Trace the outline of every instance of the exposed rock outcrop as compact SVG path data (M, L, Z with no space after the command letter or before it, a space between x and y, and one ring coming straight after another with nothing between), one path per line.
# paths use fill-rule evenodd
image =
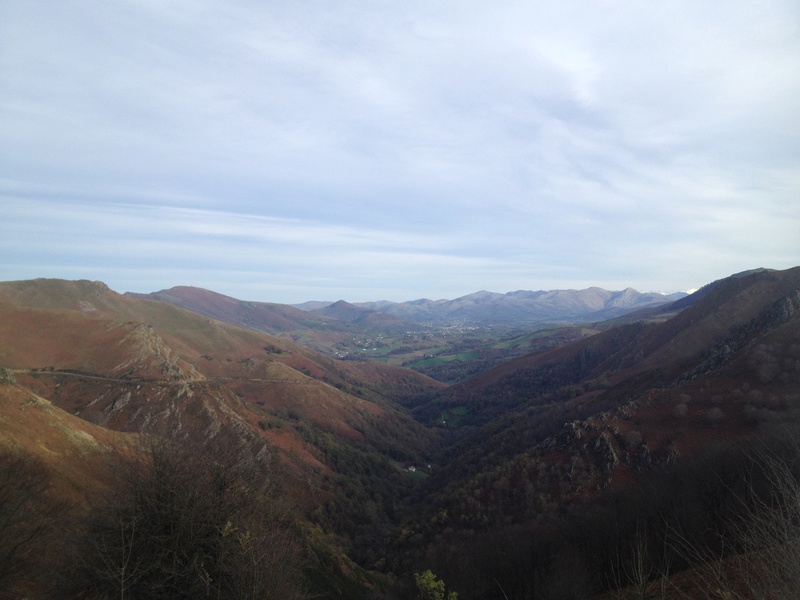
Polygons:
M603 432L597 438L593 447L593 451L597 457L598 463L602 471L605 475L609 475L617 465L619 463L619 459L612 443L611 437L607 432Z
M735 353L752 342L754 338L760 337L794 319L800 315L800 290L795 290L762 309L757 316L745 323L733 328L728 336L720 343L710 350L700 364L690 371L683 374L677 381L675 385L679 386L700 376L715 371L732 359Z
M0 384L12 384L17 383L13 373L10 369L4 367L0 367Z

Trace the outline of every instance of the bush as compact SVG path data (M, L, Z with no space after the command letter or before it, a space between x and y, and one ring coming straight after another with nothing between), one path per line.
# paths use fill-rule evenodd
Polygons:
M0 598L17 598L25 596L24 589L36 587L36 582L47 577L40 571L51 551L55 546L56 532L62 539L69 537L61 520L69 507L64 503L57 501L47 495L47 490L51 483L51 473L42 461L32 456L9 450L0 450Z
M790 600L797 598L800 587L800 461L800 450L794 441L787 444L757 449L751 454L747 468L748 474L737 490L728 489L734 506L738 506L738 516L730 521L728 531L721 535L722 548L730 548L734 554L713 551L676 532L671 543L676 553L692 563L705 565L693 571L695 588L707 590L707 595L691 597L708 598Z
M445 582L437 578L435 574L430 570L426 570L422 574L414 573L415 582L418 590L418 600L457 600L458 594L452 591L445 596Z
M717 426L724 420L725 416L724 412L718 407L715 407L708 410L705 414L705 418L708 424L709 424L713 427Z
M292 524L285 516L271 490L270 473L256 459L244 457L238 447L207 449L162 441L152 441L134 456L118 452L113 456L114 489L91 508L84 531L64 586L64 597L75 598L115 597L120 599L277 598L292 600L303 596L300 583L300 553L298 539Z

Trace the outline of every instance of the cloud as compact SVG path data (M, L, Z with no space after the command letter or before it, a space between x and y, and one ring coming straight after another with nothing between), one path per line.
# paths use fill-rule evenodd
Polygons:
M789 267L800 253L797 237L800 148L800 8L782 1L641 4L623 1L543 3L411 2L399 7L376 3L130 2L38 6L11 0L0 6L0 181L3 252L12 257L0 275L26 277L40 273L106 272L127 288L126 281L183 283L185 274L238 290L280 295L329 291L349 299L348 288L373 297L445 296L487 288L498 290L594 285L664 289L695 287L728 273L756 266ZM257 275L296 283L253 288Z

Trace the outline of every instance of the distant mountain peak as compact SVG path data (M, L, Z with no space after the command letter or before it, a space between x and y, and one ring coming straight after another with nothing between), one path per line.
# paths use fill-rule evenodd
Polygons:
M503 325L524 325L533 323L595 321L618 317L632 311L668 303L676 300L678 296L653 293L642 293L630 287L614 292L597 287L591 287L582 290L514 291L505 294L483 290L454 299L436 301L421 299L399 303L360 303L355 306L393 315L401 319L419 324L451 321L468 322L480 326Z

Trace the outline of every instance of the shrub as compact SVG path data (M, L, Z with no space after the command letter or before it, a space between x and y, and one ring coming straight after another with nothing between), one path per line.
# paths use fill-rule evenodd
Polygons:
M85 524L84 534L64 585L64 597L104 597L153 599L206 598L301 598L299 542L291 522L285 516L272 492L269 471L255 459L243 456L239 447L200 448L163 441L152 441L135 457L117 452L113 457L114 489L93 505Z
M69 537L64 524L60 523L69 506L65 503L57 501L48 496L47 491L51 483L51 474L45 464L37 458L16 451L0 450L0 598L16 598L23 597L20 586L29 585L48 576L40 571L54 545L58 534L64 538Z
M724 420L725 416L723 411L718 407L714 407L706 412L705 417L707 422L712 426L717 426Z
M452 591L445 596L445 582L437 578L435 574L430 570L426 570L422 574L414 573L415 582L418 590L418 600L457 600L458 594Z

